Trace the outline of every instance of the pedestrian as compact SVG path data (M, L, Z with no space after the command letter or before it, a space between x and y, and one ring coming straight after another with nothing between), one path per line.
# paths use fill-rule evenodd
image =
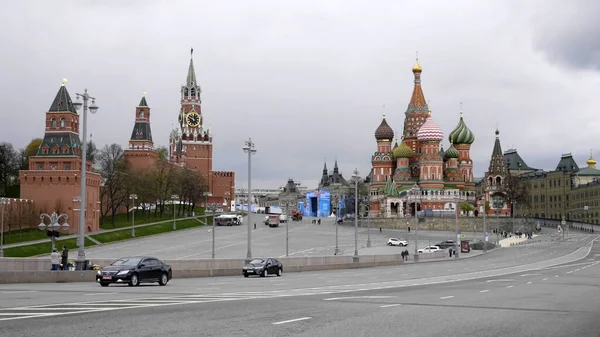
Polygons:
M408 261L409 254L408 250L405 250L405 260Z
M318 225L321 225L321 219L318 219Z
M382 233L382 228L380 226L379 231L380 229L380 233Z
M412 232L411 231L411 227L409 225L408 227L407 230L408 228L408 233Z
M63 249L61 255L62 270L68 270L68 249L65 244L64 246L63 244Z
M60 253L58 253L56 248L54 248L50 256L51 262L51 266L52 266L51 270L58 270L61 257Z
M401 257L404 262L405 252L405 251L402 251L401 253Z
M256 229L256 223L254 223L254 229Z
M449 257L452 257L453 251L451 247L449 250Z

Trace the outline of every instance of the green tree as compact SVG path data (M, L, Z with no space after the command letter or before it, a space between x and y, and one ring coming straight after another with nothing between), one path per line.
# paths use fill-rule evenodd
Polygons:
M30 141L30 143L22 150L21 155L21 169L24 170L28 170L29 168L29 157L35 156L37 154L38 150L44 140L41 138L35 138Z
M156 150L159 156L160 161L164 161L168 159L168 152L169 152L166 146L160 146L156 148Z
M461 211L465 214L467 214L470 212L474 211L475 209L474 205L468 202L462 202L460 206Z
M13 148L12 144L8 143L0 143L0 196L7 196L9 190L11 186L18 184L18 177L20 161L20 154Z
M87 143L86 154L86 158L87 160L93 162L91 163L95 163L96 155L97 157L98 152L97 148L95 144L92 140L89 140Z

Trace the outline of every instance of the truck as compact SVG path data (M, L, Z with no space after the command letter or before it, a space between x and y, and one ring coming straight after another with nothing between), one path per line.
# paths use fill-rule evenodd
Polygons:
M278 215L269 215L267 220L269 227L278 227L280 223L280 216Z

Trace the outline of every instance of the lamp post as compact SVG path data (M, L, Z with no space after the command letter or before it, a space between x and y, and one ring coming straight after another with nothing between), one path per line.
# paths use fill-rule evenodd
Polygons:
M171 196L172 203L173 209L173 230L176 230L175 210L175 202L179 199L179 195L175 194L174 194L172 195Z
M358 187L359 173L358 169L355 169L353 178L355 179L355 215L354 219L355 229L355 247L353 259L353 262L359 262L358 249L358 235L357 237L358 229L358 218L359 214L358 205Z
M86 204L87 164L87 115L88 109L92 114L96 113L99 107L95 104L95 98L89 95L86 88L83 94L76 93L77 101L72 104L78 112L83 105L82 128L81 156L80 199L81 197L80 206L78 230L79 246L76 262L77 269L81 270L85 269L85 242L84 238L85 232ZM90 106L88 107L88 100L92 101ZM84 102L80 102L82 98Z
M48 236L51 236L52 248L53 252L55 248L55 241L59 234L60 229L68 230L69 226L67 222L68 218L68 214L58 214L55 212L50 215L43 213L40 216L40 223L37 227L42 231L48 228ZM44 224L44 219L48 219L50 223L47 227L45 223ZM61 227L59 222L62 218L64 222Z
M371 216L370 201L370 197L365 200L369 203L366 206L368 213L368 234L367 243L367 247L371 248L371 239L370 235L371 225ZM370 194L370 189L369 192Z
M483 213L483 250L484 254L487 253L487 238L486 219L486 213L485 209L486 197L484 196L482 197L483 205L484 205L483 208L484 208Z
M3 245L4 239L3 241L4 235L4 218L5 206L10 204L10 199L2 197L1 199L0 197L1 213L1 219L0 240L0 258L5 256L4 255L3 249Z
M455 259L459 259L459 244L460 240L459 227L458 218L459 210L459 206L461 199L460 191L459 190L458 194L455 199L455 232L456 238L454 248L454 253Z
M215 222L215 217L216 213L219 208L219 203L207 203L206 206L211 212L212 214L212 255L211 255L214 260L215 257L215 227L216 229Z
M292 205L293 199L290 199L292 198L288 196L284 196L281 201L280 206L282 206L285 208L286 220L286 257L289 256L289 226L291 215L289 211L290 206Z
M244 153L248 153L248 211L247 244L248 248L247 250L246 263L248 263L252 260L251 243L251 214L252 216L251 207L252 200L251 179L251 159L252 155L256 154L257 150L255 148L255 143L249 137L248 141L245 141L245 145L243 148Z
M132 227L131 236L134 237L135 237L135 209L136 211L135 200L139 199L137 198L139 197L135 194L130 194L129 197L130 200L132 200Z
M335 248L334 255L339 255L340 251L339 252L338 237L338 228L339 224L338 223L340 216L339 212L340 212L339 202L340 202L339 198L340 199L337 195L333 197L333 198L336 208L336 218L334 222L335 227L336 231L335 240Z
M414 200L415 225L414 229L415 237L414 260L415 262L418 261L418 247L417 249L418 241L418 235L417 237L418 229L418 206L417 201L421 194L421 189L420 187L416 182L412 188L411 187L410 193Z

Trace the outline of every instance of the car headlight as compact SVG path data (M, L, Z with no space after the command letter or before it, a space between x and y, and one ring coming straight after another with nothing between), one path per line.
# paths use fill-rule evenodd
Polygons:
M97 275L102 275L102 274L101 270L98 270L97 273Z
M127 270L122 270L124 271L120 271L116 274L119 275L125 275L129 273L131 271Z

